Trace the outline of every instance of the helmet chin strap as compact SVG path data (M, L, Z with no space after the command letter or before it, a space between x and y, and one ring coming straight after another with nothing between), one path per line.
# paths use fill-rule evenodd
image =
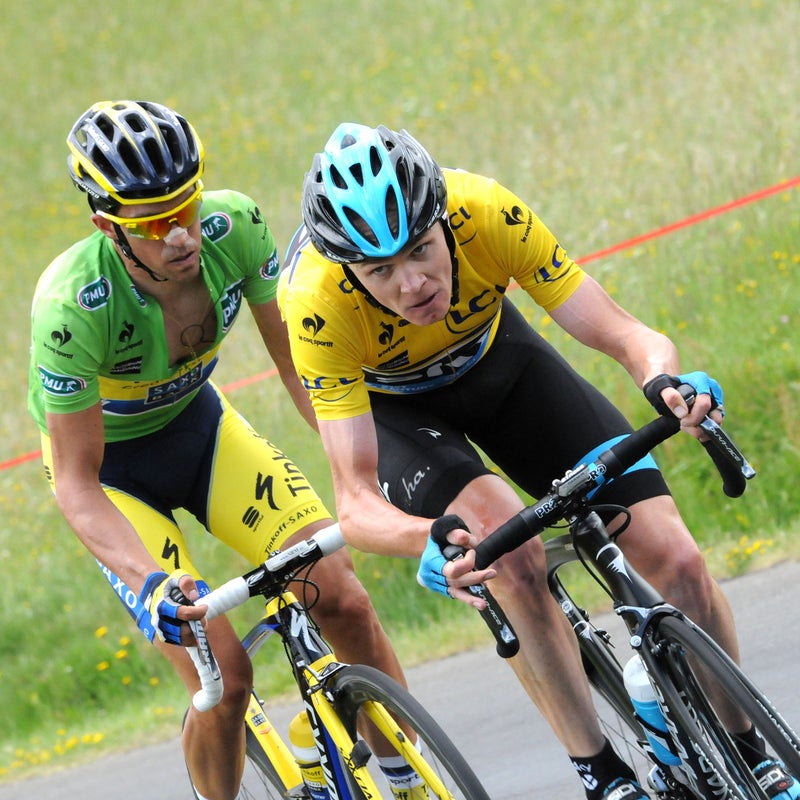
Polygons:
M116 243L125 257L132 261L135 266L145 271L152 280L158 282L165 282L170 279L163 277L157 275L134 254L131 247L120 226L118 223L113 223L114 228L117 236Z

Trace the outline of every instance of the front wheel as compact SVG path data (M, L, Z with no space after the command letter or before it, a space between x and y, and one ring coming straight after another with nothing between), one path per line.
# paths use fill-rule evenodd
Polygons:
M790 774L800 776L800 740L767 699L717 644L701 630L684 619L665 615L646 636L641 655L661 692L683 750L680 754L686 765L682 767L686 779L701 797L711 796L765 800L767 796L750 769L763 758L759 752L743 753L743 745L735 743L722 724L695 671L699 667L711 678L731 703L744 712L765 742L768 753L782 761Z
M333 689L335 709L351 736L355 738L357 729L364 730L367 725L375 726L382 732L384 741L374 742L373 750L380 748L406 759L424 780L427 787L427 797L442 800L488 800L489 796L464 758L438 724L417 700L404 688L391 678L378 670L364 665L350 665L336 674L329 685ZM409 740L408 731L413 731L417 739L417 746ZM410 791L408 796L413 799L418 795Z

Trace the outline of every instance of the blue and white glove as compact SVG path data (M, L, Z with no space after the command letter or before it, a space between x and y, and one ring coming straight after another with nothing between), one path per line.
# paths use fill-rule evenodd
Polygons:
M437 543L429 536L426 546L421 558L416 581L422 586L446 596L450 597L447 581L443 573L443 568L447 561Z
M718 408L724 415L723 402L723 391L719 383L705 372L698 371L676 376L662 374L657 376L645 384L642 390L646 398L660 415L668 415L672 413L661 398L662 389L669 387L677 389L681 384L687 384L693 388L696 394L708 394L711 399L711 409Z
M177 616L179 605L194 605L183 593L178 586L181 577L190 574L182 570L176 570L170 575L162 571L152 572L146 580L139 596L139 608L136 618L137 625L151 642L157 635L160 640L170 644L181 645L181 627L183 623ZM196 581L200 595L208 594L208 586L202 581Z
M431 532L421 559L417 575L417 580L420 585L449 597L451 597L446 579L443 573L443 568L447 561L437 540L447 547L446 535L449 531L457 529L468 530L466 523L456 514L448 514L436 519L431 526Z

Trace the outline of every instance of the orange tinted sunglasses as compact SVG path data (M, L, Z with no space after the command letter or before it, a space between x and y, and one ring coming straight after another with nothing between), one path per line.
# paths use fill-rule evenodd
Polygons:
M136 238L151 240L160 240L166 237L175 225L181 228L188 228L194 223L199 214L202 203L202 182L198 181L194 192L189 198L179 205L164 213L142 217L119 217L103 211L96 212L101 216L121 226L127 234Z

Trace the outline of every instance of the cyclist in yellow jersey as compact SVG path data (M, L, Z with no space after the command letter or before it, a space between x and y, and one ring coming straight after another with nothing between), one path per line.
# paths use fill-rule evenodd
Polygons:
M193 695L200 683L184 646L192 642L186 620L204 618L202 596L209 590L193 563L172 511L180 506L191 512L211 533L255 564L263 561L272 550L332 523L328 510L299 468L275 445L260 436L240 417L210 380L222 344L246 299L268 351L302 414L313 425L313 415L292 368L286 332L275 301L279 265L273 236L257 205L249 197L228 190L201 194L204 152L199 138L187 120L163 105L144 101L106 101L95 104L79 118L68 136L70 176L78 188L87 193L95 232L55 259L39 280L33 305L29 407L42 432L45 470L61 510L145 635L155 643ZM202 713L190 709L181 740L197 798L231 800L238 795L244 757L244 716L252 685L252 667L231 624L223 616L208 623L207 633L224 675L224 696L216 709ZM342 660L372 664L403 681L399 663L344 549L321 561L312 575L321 592L313 614ZM184 605L169 597L175 585L198 606Z
M632 430L621 414L536 333L504 295L515 280L575 339L618 360L653 404L673 411L687 432L700 437L699 422L708 412L720 422L722 393L717 382L701 371L682 376L674 343L625 312L573 261L525 202L493 180L458 170L442 170L410 133L347 123L337 127L305 177L302 204L304 222L290 246L278 293L297 371L310 396L333 476L338 515L346 540L361 550L420 559L420 583L472 605L481 603L464 587L487 579L520 637L521 651L511 662L517 676L566 749L590 800L648 797L628 766L616 756L598 727L584 673L562 615L545 586L543 545L538 538L483 571L474 572L474 553L448 564L429 537L432 521L444 517L450 542L471 548L524 506L509 482L482 463L480 447L516 485L540 497L553 478ZM618 540L638 570L737 657L737 639L730 609L675 505L653 459L647 458L603 489L603 501L632 507L632 521ZM747 721L726 704L726 724L748 746L754 737ZM676 388L682 382L692 383L699 397L690 411ZM771 797L794 798L778 780L768 792Z

